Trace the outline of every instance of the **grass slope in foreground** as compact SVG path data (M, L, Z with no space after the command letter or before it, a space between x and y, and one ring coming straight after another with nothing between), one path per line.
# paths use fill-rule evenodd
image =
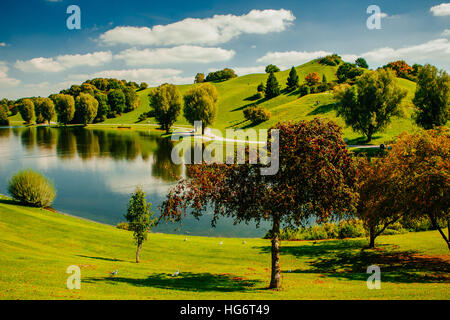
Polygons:
M197 237L191 236L184 242L184 236L161 234L151 234L142 251L140 265L134 262L135 249L130 232L104 225L44 210L17 205L8 200L0 200L0 299L450 299L449 283L450 259L447 248L437 232L425 232L379 237L377 250L360 251L367 239L318 241L282 242L281 251L282 280L283 290L275 291L266 289L270 278L270 241L261 239L246 239L245 245L242 239ZM382 272L381 290L369 290L366 286L366 267L373 264L380 265ZM66 270L69 265L78 265L81 269L81 290L67 290L66 285L67 277ZM174 278L169 275L180 269L180 276ZM109 273L117 269L119 273L113 277Z
M255 101L249 99L257 92L256 88L261 82L266 83L268 74L251 74L221 82L211 83L217 87L219 94L218 110L216 122L211 126L225 133L225 129L256 128L269 128L280 121L291 120L309 120L316 117L327 118L335 121L344 128L344 137L348 138L352 144L364 142L362 135L345 126L344 120L337 115L334 105L335 101L331 92L312 94L302 97L295 91L290 93L284 92L279 96L268 100L262 99ZM412 131L418 129L411 117L414 109L412 102L414 96L416 84L408 80L397 78L399 86L407 90L408 94L402 103L405 111L404 117L393 117L392 122L384 132L375 134L372 143L386 142L404 131ZM137 92L141 99L140 107L117 118L108 119L103 123L120 124L147 123L147 120L139 122L138 118L140 114L150 110L148 96L152 88ZM304 79L310 72L317 72L320 76L325 75L328 81L336 80L337 67L323 65L314 60L295 68L300 78L300 84L304 84ZM272 118L268 121L254 126L243 117L243 110L254 102L272 112ZM282 90L285 89L288 75L290 70L275 73ZM180 92L183 94L195 84L179 85ZM189 125L182 115L174 125ZM150 118L151 123L155 123L155 118Z

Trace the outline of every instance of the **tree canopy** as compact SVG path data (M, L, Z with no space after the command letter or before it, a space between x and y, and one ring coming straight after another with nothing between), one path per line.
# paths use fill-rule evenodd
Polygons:
M181 93L175 85L171 84L163 84L152 91L149 95L150 104L153 108L155 118L164 130L168 133L170 128L176 120L180 114L182 105L182 100Z

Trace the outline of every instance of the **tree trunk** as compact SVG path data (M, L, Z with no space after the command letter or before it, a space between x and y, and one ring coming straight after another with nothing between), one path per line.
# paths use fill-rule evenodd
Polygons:
M139 257L142 246L142 244L138 244L137 248L136 257L136 263L139 263Z
M272 239L272 263L271 280L269 288L273 289L277 289L281 287L281 272L279 262L279 245L280 223L280 219L277 215L273 218Z
M433 215L430 214L429 216L433 226L434 227L437 229L446 243L448 247L449 251L450 249L450 231L449 234L449 238L447 238L443 231L441 229L439 225ZM447 220L447 224L449 224L449 220Z
M205 129L204 125L203 127L202 125L202 135L204 135Z
M369 248L375 248L375 237L376 239L375 227L370 227L369 234Z

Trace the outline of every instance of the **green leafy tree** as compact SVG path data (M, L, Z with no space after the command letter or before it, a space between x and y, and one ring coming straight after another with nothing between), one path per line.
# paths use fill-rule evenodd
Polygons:
M275 73L280 71L280 70L276 65L270 64L266 66L265 71L267 73Z
M436 67L435 67L428 64L423 66L418 73L418 80L415 95L413 102L417 109L415 116L415 120L418 125L426 129L431 129L436 127L445 125L450 116L450 93L450 77L444 70L438 71Z
M95 118L97 114L98 106L98 102L92 95L85 93L80 93L80 94L76 99L76 110L79 116L80 121L85 125L89 124L87 123L92 123Z
M338 82L342 83L348 81L354 81L356 77L362 75L364 71L358 68L355 64L347 63L342 63L344 64L340 65L336 73L337 79L338 77Z
M231 217L235 223L255 221L258 225L263 221L271 222L272 226L270 236L272 244L271 250L272 266L270 288L281 288L281 272L279 260L280 225L300 225L313 217L325 222L334 215L339 214L343 215L353 213L356 209L358 195L356 191L356 168L346 145L342 138L341 128L333 122L325 122L322 118L294 123L279 123L273 128L279 130L279 170L273 175L262 175L260 169L265 166L261 164L206 164L188 165L188 178L180 181L168 194L161 207L161 218L178 223L185 216L186 208L190 208L190 214L199 219L206 210L213 210L211 224L214 226L220 217ZM270 142L268 148L272 151Z
M140 102L140 101L139 97L134 89L130 87L125 87L123 90L126 102L126 112L129 112L134 110L139 106Z
M197 73L195 77L194 83L203 83L205 81L205 77L204 73Z
M9 126L8 111L8 107L6 105L0 104L0 125L5 126Z
M358 67L368 69L369 67L367 62L364 58L360 57L355 60L356 67L357 65Z
M270 72L266 83L265 92L265 97L266 99L270 99L280 95L280 87L276 77L273 72Z
M95 122L100 122L105 121L110 113L110 107L108 103L108 98L106 94L102 93L96 93L95 96L94 96L98 103L98 107L97 114L95 120Z
M18 104L18 108L23 120L27 123L31 123L31 122L35 115L34 103L31 99L25 98L27 99L22 99Z
M144 90L148 88L148 84L146 82L142 82L139 87L140 90Z
M191 88L184 96L184 105L183 112L186 119L192 124L196 121L202 121L202 135L204 132L205 128L213 123L215 119L217 112L217 108L218 94L217 90L214 86L209 83L205 83Z
M150 211L151 207L151 203L147 204L145 197L145 191L144 193L139 185L136 189L135 193L133 193L129 201L127 213L125 217L128 223L128 230L133 231L133 235L137 246L136 257L136 263L139 263L140 253L143 244L146 239L147 241L149 229L157 223L155 221L150 219L153 214L154 213Z
M299 78L295 68L293 67L292 67L289 73L289 75L287 79L287 89L290 91L292 91L298 88L299 86Z
M118 115L123 113L126 109L126 98L122 89L112 89L108 94L108 102L110 106L111 110L111 111L114 115Z
M390 70L381 69L374 72L367 73L358 78L354 87L349 87L336 96L339 102L337 107L338 115L344 118L346 125L350 126L354 130L363 134L367 137L367 142L370 142L374 133L384 130L391 121L391 116L399 116L403 113L400 107L401 101L407 96L407 91L402 89L397 85L395 75Z
M151 92L149 95L150 104L153 108L154 112L154 116L156 120L167 133L169 133L169 129L177 119L180 114L182 105L182 97L180 92L176 86L172 84L163 84Z
M265 87L263 83L261 82L257 87L257 92L263 92L265 91Z
M39 109L40 114L42 118L48 122L48 125L50 125L51 120L56 114L55 106L53 101L49 98L42 98L42 101L40 102Z
M58 120L58 122L62 123L66 125L73 119L75 111L75 102L73 96L65 94L59 94L54 96L54 102L57 114Z

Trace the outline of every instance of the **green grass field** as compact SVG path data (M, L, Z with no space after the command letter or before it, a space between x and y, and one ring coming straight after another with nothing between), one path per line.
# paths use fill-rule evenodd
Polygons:
M164 234L150 234L149 239L144 245L140 264L134 263L135 249L130 232L50 211L21 206L3 198L0 203L0 299L450 299L450 256L447 248L437 231L433 231L380 237L377 242L378 250L361 250L367 243L367 239L317 241L281 242L282 291L267 290L270 275L270 241L262 239L248 239L226 238L189 237L185 242L184 236ZM373 264L381 266L381 290L368 290L366 284L366 267ZM66 270L71 264L81 267L81 290L70 290L66 288L67 277ZM180 272L179 277L170 277L178 268ZM118 270L116 277L109 274L114 270Z

